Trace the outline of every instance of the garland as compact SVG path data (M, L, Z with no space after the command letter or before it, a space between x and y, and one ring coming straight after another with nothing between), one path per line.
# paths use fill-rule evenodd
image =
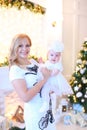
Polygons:
M40 6L40 5L35 4L26 0L0 0L0 6L3 7L12 8L10 7L15 7L19 10L23 8L24 6L25 9L29 9L31 12L43 14L45 13L45 8Z
M4 61L1 63L0 62L0 67L7 66L9 65L9 62L8 57L5 57ZM35 56L29 56L29 59L33 58L34 59L38 62L38 58Z
M4 62L2 63L0 63L0 67L4 66L8 66L9 64L8 57L5 57Z

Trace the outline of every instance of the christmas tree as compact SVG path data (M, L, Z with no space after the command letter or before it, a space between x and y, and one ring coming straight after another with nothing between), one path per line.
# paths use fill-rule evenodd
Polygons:
M76 104L74 103L78 104L77 103L81 105L83 109L82 109L84 113L87 113L87 38L82 45L82 47L79 53L77 58L76 65L74 72L71 77L70 82L70 84L73 90L74 94L71 96L69 96L69 99L72 104Z

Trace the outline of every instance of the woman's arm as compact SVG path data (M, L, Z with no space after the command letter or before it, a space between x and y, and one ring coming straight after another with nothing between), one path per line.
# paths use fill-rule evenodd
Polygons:
M43 80L40 81L31 88L30 89L28 88L27 87L26 81L23 79L16 79L12 81L12 84L20 98L25 102L27 102L31 100L36 94L40 92L40 90L46 82L50 76L51 74L51 73L48 69L44 68L43 67L42 72L44 77Z

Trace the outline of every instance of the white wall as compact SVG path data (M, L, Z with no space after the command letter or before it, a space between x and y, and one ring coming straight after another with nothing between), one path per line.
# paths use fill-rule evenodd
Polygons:
M65 74L67 78L70 78L71 75L74 71L74 67L75 69L76 62L78 55L78 53L81 49L82 43L84 42L84 38L87 37L87 0L63 0L63 28L62 26L63 30L62 32L63 32L62 36L64 37L62 37L65 47L65 48L63 56L64 71L64 75Z

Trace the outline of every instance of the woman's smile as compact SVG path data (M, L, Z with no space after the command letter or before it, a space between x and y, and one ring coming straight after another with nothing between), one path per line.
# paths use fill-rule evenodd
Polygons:
M27 58L30 51L30 46L28 41L26 40L28 39L24 39L21 44L22 45L19 45L17 53L20 58Z

